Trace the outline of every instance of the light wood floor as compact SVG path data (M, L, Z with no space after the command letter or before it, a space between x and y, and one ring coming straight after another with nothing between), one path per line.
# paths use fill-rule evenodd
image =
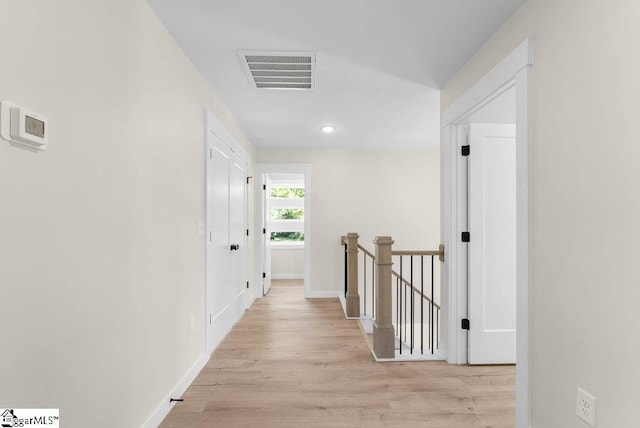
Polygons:
M515 368L511 366L453 366L438 362L419 362L375 363L355 321L345 319L339 301L335 299L304 299L302 287L274 283L268 296L255 302L215 352L209 362L184 395L185 403L177 403L160 427L412 427L453 428L479 427L503 428L515 426Z

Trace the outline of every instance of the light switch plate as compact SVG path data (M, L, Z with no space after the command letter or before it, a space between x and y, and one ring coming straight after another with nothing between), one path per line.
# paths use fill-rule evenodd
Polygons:
M204 222L203 220L199 220L197 223L197 232L198 236L204 236Z

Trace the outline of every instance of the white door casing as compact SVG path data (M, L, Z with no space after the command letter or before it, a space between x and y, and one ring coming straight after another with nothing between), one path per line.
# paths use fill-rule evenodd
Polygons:
M311 231L312 217L311 200L312 202L312 176L311 178L312 166L309 164L258 164L255 165L255 172L256 176L261 177L268 174L300 174L304 175L305 194L304 203L305 216L304 225L305 242L304 245L304 296L307 298L328 297L325 292L313 292L311 284L312 235ZM263 238L256 235L255 245L258 251L255 258L255 262L256 284L261 284L263 268L265 264L265 255ZM265 204L263 200L262 187L263 183L256 179L255 198L256 206L262 206L262 215L255 215L255 222L256 228L262 229L264 225Z
M473 364L500 364L516 362L516 150L516 125L484 124L469 124L470 153L468 157L468 225L471 238L468 244L468 306L470 325L468 340L468 363Z
M466 277L460 274L466 269L466 245L460 241L458 218L460 214L460 159L457 142L463 127L471 115L513 86L516 91L516 153L517 281L517 298L516 393L516 428L531 428L531 380L530 282L531 262L529 258L529 239L531 235L529 190L530 182L529 171L531 136L531 113L532 95L531 71L533 64L533 39L526 39L447 108L442 114L443 136L441 151L442 161L442 237L446 254L442 271L443 297L443 345L446 349L448 363L465 364L467 360L466 331L461 329L460 320L467 315L466 300Z
M270 195L271 191L271 180L268 174L263 174L263 215L263 239L262 246L264 253L262 271L264 273L262 283L262 288L263 296L267 295L271 287L272 271L272 259L271 236L271 223L270 219L271 205L270 203L271 199Z

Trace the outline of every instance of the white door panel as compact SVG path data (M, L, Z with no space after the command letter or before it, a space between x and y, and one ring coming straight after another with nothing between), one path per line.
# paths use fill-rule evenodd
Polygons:
M228 222L229 212L229 158L218 146L223 143L216 139L210 150L210 161L211 173L209 186L211 193L211 203L208 213L209 219L209 259L207 263L210 268L208 282L208 294L211 305L210 320L214 319L230 303L229 284L231 280L229 276L230 271L218 262L228 257L229 239L229 226Z
M515 125L470 124L470 147L468 179L469 194L468 219L470 236L469 249L469 316L470 322L468 355L470 364L484 364L515 363L516 339L516 210Z
M245 199L246 179L247 175L244 167L233 161L230 166L230 182L229 186L230 198L229 230L230 236L229 244L235 246L235 250L230 250L230 254L233 280L233 295L237 296L246 290L246 261L247 251L245 239L246 235L245 214Z

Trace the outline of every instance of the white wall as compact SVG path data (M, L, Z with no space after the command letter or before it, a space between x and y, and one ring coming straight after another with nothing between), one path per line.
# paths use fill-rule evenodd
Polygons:
M533 427L538 428L578 428L586 426L574 416L576 387L580 386L597 397L597 428L638 426L635 409L640 397L637 362L640 351L637 328L640 323L640 272L637 267L638 247L640 236L640 200L638 196L640 147L636 130L640 111L640 58L637 54L640 37L640 3L636 0L528 0L442 91L443 111L461 94L527 37L534 37L533 96L532 193L532 341Z
M17 149L0 140L0 327L3 344L9 344L0 354L0 404L18 407L59 407L64 427L112 427L115 413L120 427L139 427L204 351L204 284L203 239L196 234L196 222L203 218L203 106L213 110L249 150L253 150L218 100L143 0L99 0L65 1L3 0L0 5L0 50L4 57L0 71L0 97L30 108L48 118L51 132L48 151L36 154ZM189 317L197 316L197 334L189 336Z
M395 247L399 249L437 249L440 235L440 171L438 150L375 151L353 150L258 150L256 154L256 163L308 163L312 165L311 215L311 241L312 263L311 282L312 292L333 291L338 292L344 288L343 255L339 237L353 231L361 234L360 242L367 248L374 250L372 241L376 235L391 235L396 241Z
M281 249L276 246L272 246L272 259L271 257L272 267L271 271L273 279L293 279L304 278L304 248L294 249L289 248L285 249Z

